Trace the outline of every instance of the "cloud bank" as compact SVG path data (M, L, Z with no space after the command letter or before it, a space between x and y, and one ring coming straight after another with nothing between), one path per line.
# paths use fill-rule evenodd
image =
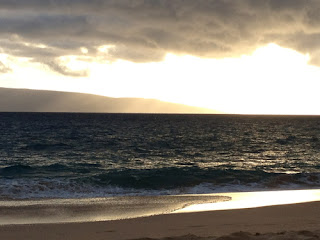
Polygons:
M122 59L137 62L161 61L168 52L176 54L188 54L203 57L214 58L235 57L245 54L249 54L262 45L272 42L282 46L294 49L304 54L309 53L311 64L320 65L320 1L316 0L169 0L23 0L16 1L10 0L1 0L0 5L0 51L10 55L29 58L33 61L45 64L53 70L65 75L82 77L88 74L87 70L75 71L68 69L59 62L59 57L72 55L87 61L111 61ZM101 46L108 46L107 51L101 51Z

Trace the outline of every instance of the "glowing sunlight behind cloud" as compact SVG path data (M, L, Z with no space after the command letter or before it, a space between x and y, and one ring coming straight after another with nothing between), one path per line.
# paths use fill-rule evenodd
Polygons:
M318 67L308 65L309 57L292 50L281 47L275 44L269 44L258 49L250 56L245 55L239 58L211 59L204 59L188 55L182 56L167 54L163 62L155 63L136 63L120 60L110 64L94 64L92 69L91 81L95 82L96 89L90 91L103 95L118 97L136 97L153 98L196 106L211 108L230 113L289 114L318 114L316 105L317 101L316 90L319 86L319 80L320 72Z
M1 86L6 87L58 90L91 93L114 97L131 97L152 98L195 106L210 108L228 113L259 114L320 114L317 105L319 98L316 91L319 87L320 71L319 67L308 65L309 56L274 44L268 44L256 50L250 55L244 55L238 58L208 59L187 55L176 55L168 53L163 61L159 62L136 63L123 60L107 62L92 58L79 58L75 56L67 56L59 58L60 63L65 67L64 71L86 71L89 76L80 78L59 75L51 69L40 64L28 61L28 59L1 55L1 61L5 64L9 63L13 72L0 75ZM113 46L101 46L100 52L106 52ZM80 48L80 52L88 52L86 48Z

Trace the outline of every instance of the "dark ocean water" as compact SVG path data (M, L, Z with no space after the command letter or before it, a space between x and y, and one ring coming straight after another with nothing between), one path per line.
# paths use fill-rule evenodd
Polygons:
M126 195L163 195L225 192L288 189L307 189L320 188L320 117L312 116L247 116L225 115L175 115L143 114L87 114L65 113L0 113L0 199L69 198L104 197Z

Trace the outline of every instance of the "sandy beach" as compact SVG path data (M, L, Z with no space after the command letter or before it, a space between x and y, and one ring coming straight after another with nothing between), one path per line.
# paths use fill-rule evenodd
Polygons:
M31 239L37 240L44 239L50 240L57 239L73 239L77 240L88 239L94 240L99 239L125 240L132 239L145 239L152 238L159 239L163 238L168 239L249 239L318 239L320 236L320 223L319 219L320 213L320 202L303 203L261 207L245 209L223 210L201 212L168 214L155 216L121 220L97 222L79 223L51 224L17 225L8 225L0 226L0 239L10 240ZM218 238L225 235L229 235L228 237Z

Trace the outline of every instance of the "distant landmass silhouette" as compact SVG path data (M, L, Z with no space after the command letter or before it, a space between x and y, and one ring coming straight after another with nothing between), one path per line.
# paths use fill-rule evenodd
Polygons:
M66 92L39 90L4 88L0 88L0 112L81 112L104 113L220 113L220 112L210 109L195 107L179 104L165 102L153 99L131 98L114 98L90 94Z

